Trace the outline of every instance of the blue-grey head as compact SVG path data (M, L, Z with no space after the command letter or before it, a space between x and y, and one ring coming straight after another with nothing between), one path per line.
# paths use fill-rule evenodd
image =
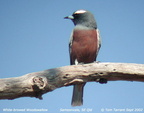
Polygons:
M73 21L74 25L79 25L90 28L97 29L97 25L94 17L92 13L86 10L78 10L76 11L70 16L65 17L65 19L71 19Z

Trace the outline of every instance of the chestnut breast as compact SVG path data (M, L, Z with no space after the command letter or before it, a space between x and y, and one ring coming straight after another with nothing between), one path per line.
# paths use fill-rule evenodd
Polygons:
M96 55L98 51L98 37L97 33L95 29L85 30L79 30L77 29L73 31L73 36L72 36L73 38L71 48L71 54L70 52L71 58L71 64L75 64L75 60L77 60L79 64L80 63L91 63L95 61L96 59Z

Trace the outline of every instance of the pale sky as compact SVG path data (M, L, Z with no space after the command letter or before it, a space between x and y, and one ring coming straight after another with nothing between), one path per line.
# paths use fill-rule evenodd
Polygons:
M102 45L97 60L103 62L112 62L133 63L144 64L144 38L143 34L144 30L144 1L142 0L79 0L70 0L72 1L64 0L59 1L51 0L0 0L0 73L0 78L18 77L31 72L35 72L47 69L70 65L68 46L69 38L74 25L70 20L62 19L66 16L71 15L75 11L79 9L85 9L91 11L95 16L102 39ZM71 100L73 87L71 86L57 89L52 92L43 95L43 100L39 100L35 98L26 97L13 100L0 100L0 112L8 113L3 109L47 109L47 112L42 111L42 113L67 113L61 109L78 109L82 112L83 109L89 110L91 109L90 113L102 113L100 112L110 113L106 110L111 110L111 113L116 113L115 109L133 109L140 108L144 110L144 84L141 82L113 81L103 85L98 83L87 83L84 92L84 105L79 107L71 107ZM133 111L130 113L143 113L139 112ZM72 111L68 113L75 113ZM32 113L29 111L24 111L27 112ZM39 111L34 113L40 113ZM20 113L25 113L21 111Z

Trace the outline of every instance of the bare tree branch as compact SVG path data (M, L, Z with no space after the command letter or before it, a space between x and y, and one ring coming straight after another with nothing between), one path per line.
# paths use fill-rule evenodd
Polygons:
M115 81L119 80L130 81L137 81L144 82L144 64L121 63L92 63L90 64L78 65L68 66L51 69L45 70L43 71L30 73L19 77L12 78L8 78L0 79L0 99L13 99L21 97L35 97L41 99L43 94L54 90L58 88L75 84L79 84L85 82L100 82L101 79L106 79L109 81Z

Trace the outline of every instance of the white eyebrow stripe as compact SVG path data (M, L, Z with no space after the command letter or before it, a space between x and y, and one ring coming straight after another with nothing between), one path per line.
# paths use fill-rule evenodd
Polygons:
M77 11L73 14L78 14L85 13L87 11L83 10L79 10Z

